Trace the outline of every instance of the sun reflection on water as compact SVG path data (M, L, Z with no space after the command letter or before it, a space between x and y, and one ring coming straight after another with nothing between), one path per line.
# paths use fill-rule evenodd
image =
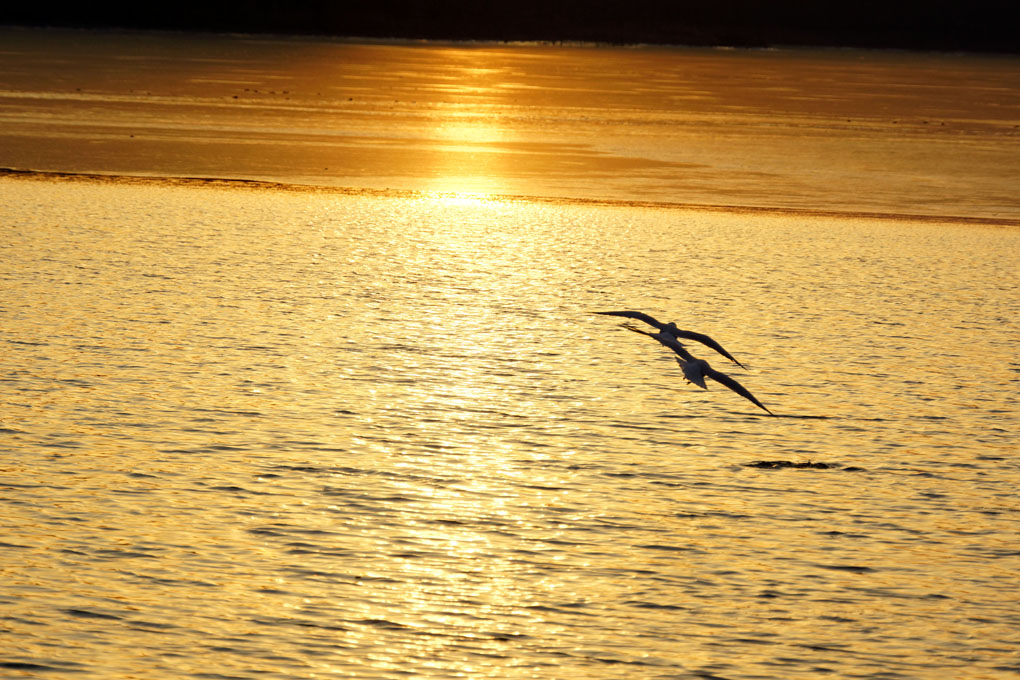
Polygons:
M447 659L466 643L504 654L508 641L550 630L543 607L561 586L550 579L533 580L529 575L567 558L531 528L535 502L550 507L568 505L554 478L530 464L543 454L529 445L529 433L499 424L541 417L526 370L535 361L533 344L520 341L519 335L535 332L520 316L543 303L525 293L540 290L550 277L532 251L541 244L523 242L530 218L505 219L509 206L490 196L447 187L423 197L418 207L433 218L409 227L403 236L412 246L401 250L399 281L416 305L402 328L406 350L392 355L394 385L376 383L381 401L410 416L376 424L387 431L386 454L391 469L405 472L411 479L399 485L398 497L406 499L393 523L395 560L388 568L401 576L373 617L396 621L414 631L402 638L400 650L385 662L398 664L402 658ZM458 669L475 677L485 675L484 662ZM560 529L551 527L538 530L552 541ZM523 499L519 489L532 487L531 498ZM373 441L366 441L371 451L384 453ZM427 481L417 477L424 468L430 471Z
M507 72L495 62L495 54L485 50L465 53L461 50L452 50L447 54L449 77L455 84L445 90L449 100L443 113L427 118L425 133L427 138L437 140L439 152L429 156L431 178L427 183L428 190L455 196L509 193L504 179L514 175L506 148L516 140L512 129L504 123L504 117L492 110L491 102L502 98Z

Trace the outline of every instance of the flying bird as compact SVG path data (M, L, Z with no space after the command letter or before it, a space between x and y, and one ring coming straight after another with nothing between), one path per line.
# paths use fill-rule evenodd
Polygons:
M629 325L622 326L629 330L646 335L655 339L666 347L672 350L678 355L676 359L681 368L686 379L702 388L707 389L705 378L710 378L723 385L750 401L771 415L775 415L737 381L731 377L712 368L706 360L696 358L671 334L666 330L655 333Z
M717 342L707 335L678 328L674 322L664 323L660 322L651 316L637 311L605 311L603 312L593 312L596 314L623 317L639 320L659 329L660 332L677 339L681 338L696 341L709 347L741 367L746 368Z

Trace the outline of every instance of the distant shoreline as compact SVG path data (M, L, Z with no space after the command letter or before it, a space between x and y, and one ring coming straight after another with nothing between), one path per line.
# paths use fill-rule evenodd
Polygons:
M923 53L954 55L965 57L1011 59L1020 57L1020 48L1016 53L955 50L925 50L902 47L865 47L849 45L789 44L761 45L727 45L642 42L619 42L552 39L421 38L350 35L329 35L318 33L296 33L227 31L107 26L12 25L0 23L0 32L32 31L124 35L207 38L229 38L271 41L299 41L362 45L423 46L497 48L530 47L588 49L683 50L733 52L742 51L785 52L798 53L802 52Z
M804 216L906 221L930 223L963 224L986 226L1020 227L1020 219L956 215L933 215L917 213L894 213L875 211L851 211L774 206L758 206L734 204L712 204L614 199L496 194L478 194L406 189L384 189L326 185L317 185L258 179L215 177L136 175L36 170L0 167L0 181L7 179L32 181L75 182L242 189L371 197L430 198L458 197L510 202L519 201L533 203L602 206L768 215L800 215Z
M922 51L1020 54L1020 32L1015 30L1012 3L995 0L954 1L950 0L911 0L896 3L868 0L839 5L780 0L766 4L749 0L719 0L713 4L688 0L591 0L585 4L560 0L521 0L511 3L473 3L466 0L436 0L427 4L413 0L378 0L356 6L318 1L283 3L259 0L241 5L209 0L203 3L179 3L171 13L144 5L105 7L86 4L55 9L50 6L15 2L0 10L0 26L16 27L149 30L372 39L504 42L754 48L804 47L918 50Z
M72 26L12 25L0 23L0 31L35 31L149 35L244 39L274 41L302 41L347 44L408 46L445 46L463 48L501 48L526 47L593 49L676 50L798 52L845 52L906 53L956 55L964 57L1013 59L1020 57L1020 47L1016 52L925 49L844 45L801 44L741 45L689 44L652 42L618 42L553 39L420 38L347 35L329 35L318 33L280 33L268 31L256 32L122 27L118 26Z

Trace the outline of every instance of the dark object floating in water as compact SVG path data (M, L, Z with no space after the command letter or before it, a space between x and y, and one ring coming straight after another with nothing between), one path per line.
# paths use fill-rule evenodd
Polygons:
M849 466L840 468L839 466L822 462L797 462L781 460L773 460L771 461L761 460L743 464L747 467L752 467L762 469L797 468L798 469L841 469L845 471L863 471L863 468L853 466Z
M818 564L814 566L820 567L820 568L859 574L873 573L875 570L874 568L862 565L848 565L826 564Z

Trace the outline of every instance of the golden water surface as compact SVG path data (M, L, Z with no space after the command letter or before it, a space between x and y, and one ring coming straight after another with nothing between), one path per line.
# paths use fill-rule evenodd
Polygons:
M46 172L0 177L0 675L8 677L138 678L1010 678L1020 671L1019 232L1010 179L981 164L1017 143L1005 125L975 103L974 119L958 135L827 128L820 139L858 161L885 143L922 153L956 147L949 161L974 193L947 188L945 216L926 198L951 174L919 158L869 178L852 161L834 162L829 179L814 174L826 150L796 145L774 171L750 148L733 163L749 169L712 165L722 158L710 134L750 135L754 104L743 102L747 118L681 133L702 140L700 167L689 176L722 181L703 192L665 169L686 144L653 141L653 115L612 109L609 85L588 75L608 62L634 64L614 88L644 88L653 50L334 45L335 49L392 51L391 59L413 59L407 73L388 68L392 85L441 80L439 66L459 60L485 72L498 59L556 63L562 89L586 83L595 105L585 121L576 95L522 107L527 148L451 132L448 148L420 127L422 101L451 119L452 104L435 90L419 103L411 123L404 92L389 114L377 89L351 91L352 66L325 115L309 94L310 135L300 154L295 118L251 123L246 114L204 101L181 103L180 52L196 44L129 35L91 47L79 70L54 70L68 85L17 90L12 64L42 64L27 47L8 48L0 165ZM775 418L715 382L706 392L686 383L667 349L592 310L637 309L714 336L747 367L741 369L691 342L691 350L753 391ZM661 83L661 116L714 116L724 107ZM826 55L878 77L936 56ZM343 171L330 175L295 170L321 160L318 140L335 135ZM203 49L266 51L309 43L209 38ZM188 83L238 77L236 59L223 68L199 50L201 69ZM254 178L321 188L171 180L172 175ZM161 47L176 66L159 80L146 71L146 48ZM762 148L799 136L762 113ZM116 62L119 81L91 80L79 98L74 79ZM372 140L354 139L356 118L334 113L349 95ZM525 69L519 97L552 98ZM377 184L389 148L398 168L390 191ZM698 53L705 69L752 53ZM749 209L701 210L674 203L747 204ZM961 58L992 89L998 73ZM274 74L253 66L247 78L262 84ZM465 108L469 130L487 129ZM467 78L448 79L459 98ZM550 152L562 132L566 155ZM895 187L917 178L913 195Z
M1020 219L1020 58L832 50L738 50L375 43L168 34L0 29L0 167L139 175L253 178L319 185L601 199L990 217Z

